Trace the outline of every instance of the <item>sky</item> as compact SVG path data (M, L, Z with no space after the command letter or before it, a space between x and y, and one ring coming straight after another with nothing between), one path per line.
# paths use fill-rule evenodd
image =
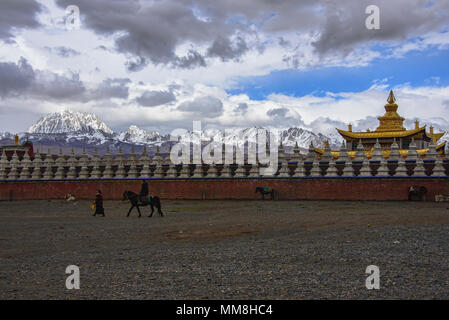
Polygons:
M201 121L203 128L218 128L259 126L280 128L301 127L326 134L335 133L335 128L345 128L351 122L356 130L376 129L378 122L376 117L382 115L389 90L394 90L401 115L409 120L406 124L411 126L416 117L423 123L449 129L449 1L399 0L361 1L295 0L230 0L226 1L186 0L1 0L0 5L0 132L24 132L43 115L68 109L96 114L115 131L125 130L131 125L167 133L177 128L192 129L192 121ZM365 11L370 4L379 7L379 29L368 29L365 22L372 17L372 11ZM73 13L73 5L79 10L79 20Z

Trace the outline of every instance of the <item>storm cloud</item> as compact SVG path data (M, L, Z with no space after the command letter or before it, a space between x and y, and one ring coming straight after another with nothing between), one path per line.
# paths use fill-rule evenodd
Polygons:
M184 102L179 105L177 109L181 111L192 112L198 115L210 118L219 117L223 112L223 104L221 100L212 96L203 96L205 97L200 97L193 100Z
M3 98L8 95L16 95L20 94L31 86L33 82L35 77L35 73L32 67L26 59L22 58L17 63L7 62L0 63L0 94Z
M114 98L127 99L129 95L129 85L131 84L131 80L127 78L117 78L113 79L108 79L104 80L99 84L97 88L93 89L88 96L88 100L98 100Z
M86 102L100 100L108 100L112 98L127 99L129 95L129 85L132 80L125 78L107 79L92 87L88 88L80 78L80 74L71 72L63 75L46 70L38 70L33 68L25 58L21 57L17 63L8 62L6 63L0 63L0 96L4 98L11 96L20 96L23 98L42 98L52 100L69 100Z
M208 52L208 56L214 57L219 57L223 62L233 59L238 59L242 55L249 49L244 39L238 36L236 40L233 44L231 40L225 37L218 37L213 43L211 47L209 48Z
M36 0L2 0L0 3L0 40L11 41L14 37L14 31L26 28L35 28L40 26L36 16L42 11L42 7Z
M176 98L172 91L165 91L159 90L161 91L148 91L144 92L141 96L136 99L139 104L143 106L149 107L153 107L165 104L172 102L176 100Z
M383 42L387 43L392 40L406 40L407 38L420 36L428 32L448 25L449 17L449 3L446 1L441 1L431 2L419 0L399 0L395 1L383 0L374 1L368 0L355 1L347 0L335 2L328 2L324 10L325 18L318 40L312 43L318 53L323 54L330 52L335 53L349 54L357 45L370 42ZM380 12L380 29L376 30L370 30L365 27L365 20L368 16L365 12L366 7L373 4L378 5Z
M269 0L221 1L166 0L157 2L133 0L128 1L106 0L55 0L62 9L71 4L79 6L83 21L86 26L102 36L114 36L115 50L127 56L126 68L133 72L141 71L150 63L167 65L173 68L190 68L205 67L208 63L207 59L219 58L222 62L233 61L240 61L244 54L252 50L263 51L260 49L274 44L282 46L290 44L292 48L283 59L289 66L300 67L298 61L304 53L304 45L279 36L282 33L296 33L310 38L309 45L320 58L328 55L347 56L359 45L378 42L387 43L392 40L404 40L437 29L445 29L449 20L449 5L446 1L430 2L421 0L375 1L380 8L381 26L380 30L368 30L365 26L366 15L365 10L373 1L365 0L360 1L342 0L337 3L324 0L287 1L277 2ZM183 54L177 53L177 49L186 43L192 46ZM270 43L259 39L271 37L275 40Z

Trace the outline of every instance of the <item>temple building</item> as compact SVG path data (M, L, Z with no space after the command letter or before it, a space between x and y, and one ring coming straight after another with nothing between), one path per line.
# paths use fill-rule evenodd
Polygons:
M436 133L431 125L428 132L425 125L421 127L419 121L415 121L415 127L409 130L404 127L403 123L405 119L397 113L398 107L393 91L391 90L385 106L386 111L384 115L378 118L379 124L377 128L373 131L368 130L365 132L354 132L350 123L347 130L336 129L346 142L346 147L351 157L360 143L362 143L366 154L370 156L377 141L381 145L381 149L385 156L388 156L392 143L396 142L399 148L399 152L404 155L406 154L412 141L416 144L418 153L422 155L427 152L429 144L433 143L436 147L436 150L441 153L444 152L446 141L438 145L438 141L445 133ZM316 152L322 154L325 150L316 148ZM338 152L331 152L337 157Z
M28 138L27 137L26 141L21 144L19 144L19 136L15 134L14 140L14 144L12 145L5 145L0 147L0 157L4 152L9 160L10 160L15 152L19 158L20 159L22 159L25 153L28 152L30 158L34 158L34 153L33 146L32 142L28 140Z

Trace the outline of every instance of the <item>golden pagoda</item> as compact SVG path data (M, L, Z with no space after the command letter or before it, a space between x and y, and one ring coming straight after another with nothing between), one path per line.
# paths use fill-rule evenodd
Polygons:
M348 130L336 129L346 142L347 149L350 156L353 157L359 143L363 144L366 153L369 158L377 141L381 146L382 151L387 158L393 142L398 144L400 153L405 156L408 151L410 143L414 140L419 154L424 155L428 150L429 144L433 142L436 146L436 150L441 153L444 152L446 141L438 145L438 141L445 133L435 133L432 125L427 132L426 125L420 126L419 121L415 121L415 127L409 131L402 125L405 119L397 113L398 105L395 103L396 99L391 89L385 107L386 112L383 116L378 117L379 125L374 131L367 130L366 132L353 132L351 123L348 126ZM322 154L324 150L316 148L316 152ZM333 150L332 154L337 157L339 152Z

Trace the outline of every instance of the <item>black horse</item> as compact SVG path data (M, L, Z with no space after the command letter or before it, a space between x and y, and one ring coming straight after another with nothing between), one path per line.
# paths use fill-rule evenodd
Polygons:
M154 207L156 207L161 217L163 216L163 211L162 213L161 207L160 198L156 196L152 196L150 201L148 201L142 202L139 195L131 191L124 191L122 198L122 200L129 200L132 206L131 207L128 212L127 217L129 217L130 213L135 206L138 210L139 216L138 215L139 219L141 217L140 206L145 206L150 205L151 207L151 213L148 217L152 217L154 211Z
M409 188L408 199L410 201L416 200L420 201L424 201L426 200L427 188L423 186L420 187L416 186L412 186Z
M256 193L260 192L262 196L262 200L265 200L265 196L266 194L270 194L271 196L271 200L274 200L276 196L277 198L277 194L276 190L270 187L256 187L256 189L255 193Z

